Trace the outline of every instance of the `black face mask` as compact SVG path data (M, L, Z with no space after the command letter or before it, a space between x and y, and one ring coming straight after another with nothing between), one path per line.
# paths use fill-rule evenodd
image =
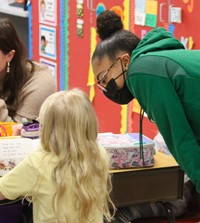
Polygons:
M116 84L115 79L112 78L108 83L106 87L107 92L103 92L105 96L114 102L118 104L128 104L134 97L127 87L126 82L124 82L124 84L123 88L119 90Z

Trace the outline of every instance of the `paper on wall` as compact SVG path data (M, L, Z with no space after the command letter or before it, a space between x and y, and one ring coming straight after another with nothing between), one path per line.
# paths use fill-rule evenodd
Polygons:
M145 13L140 12L136 11L135 14L135 23L136 25L140 25L144 26L145 25L146 15Z

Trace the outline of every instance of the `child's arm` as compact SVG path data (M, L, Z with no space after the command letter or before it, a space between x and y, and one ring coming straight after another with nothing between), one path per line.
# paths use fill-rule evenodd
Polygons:
M11 171L0 178L0 200L5 199L5 198L9 200L14 200L20 197L28 196L32 196L37 188L36 185L38 181L38 166L40 166L40 162L37 161L40 159L38 154L36 153L38 152L34 152L29 155L23 160L14 168Z
M0 200L2 200L6 199L6 198L0 191Z

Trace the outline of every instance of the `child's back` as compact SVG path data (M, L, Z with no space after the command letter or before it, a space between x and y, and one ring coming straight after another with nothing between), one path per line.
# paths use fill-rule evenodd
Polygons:
M20 196L32 197L34 222L49 223L59 222L60 223L103 223L103 214L108 220L111 218L108 207L110 200L109 194L111 187L109 175L109 170L108 157L104 149L97 146L96 139L98 131L96 116L91 103L85 93L77 89L69 91L58 92L47 98L42 107L40 112L41 134L41 150L31 154L7 175L0 179L0 190L4 197L12 200Z

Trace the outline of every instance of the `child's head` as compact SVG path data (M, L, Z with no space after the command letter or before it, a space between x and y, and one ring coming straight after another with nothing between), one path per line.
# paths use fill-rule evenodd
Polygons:
M97 120L95 112L91 103L87 95L82 91L78 89L72 89L74 90L62 91L58 92L48 97L45 101L42 106L39 114L41 126L41 141L45 150L53 152L58 155L63 152L62 149L68 147L70 143L76 143L77 145L81 144L81 141L89 140L95 141L97 136L98 130Z

